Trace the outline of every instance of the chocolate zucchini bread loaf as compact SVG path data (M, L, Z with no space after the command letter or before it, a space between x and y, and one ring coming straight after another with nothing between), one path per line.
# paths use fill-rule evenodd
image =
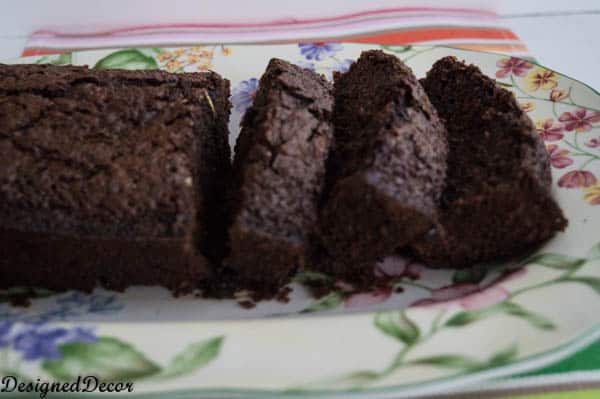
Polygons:
M565 228L567 223L560 209L550 195L551 177L549 160L543 144L529 118L520 108L512 93L496 85L494 81L482 74L476 66L464 64L451 56L437 61L422 83L431 101L446 122L449 145L447 180L440 207L440 221L438 227L412 245L418 256L430 264L455 267L466 267L474 263L516 255L537 245Z
M231 200L231 224L229 228L229 243L230 251L224 262L226 268L234 271L243 286L264 291L275 289L281 286L295 269L304 265L308 256L317 220L317 207L324 183L325 163L333 133L331 114L333 103L330 84L322 76L279 59L272 59L260 80L259 87L253 104L247 111L241 123L241 132L236 144L233 168L234 188Z
M210 259L221 257L224 245L223 211L219 208L223 202L226 182L230 172L230 153L227 136L229 82L214 73L192 74L173 74L157 71L91 70L85 67L34 65L0 65L0 287L36 286L59 290L72 289L90 290L98 283L106 287L120 290L135 284L159 284L176 291L188 291L208 275Z
M335 274L357 281L369 280L374 263L427 231L433 224L445 176L447 147L445 130L422 88L410 69L394 56L378 51L365 51L345 74L336 76L334 87L335 97L334 117L335 133L335 147L328 162L327 190L320 222L323 244L332 259L325 267Z

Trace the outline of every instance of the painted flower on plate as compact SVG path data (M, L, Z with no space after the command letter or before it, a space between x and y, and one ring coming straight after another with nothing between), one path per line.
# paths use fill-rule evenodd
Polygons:
M354 61L351 59L344 59L340 61L336 61L332 68L332 71L335 71L343 73L347 72Z
M596 183L584 189L585 194L583 199L591 205L600 205L600 182L596 182Z
M558 182L558 187L568 188L572 188L589 187L596 184L597 180L593 173L589 171L581 170L575 170L567 173L560 178Z
M0 348L2 348L8 345L9 345L10 341L9 336L11 332L12 327L12 323L11 323L7 321L3 321L5 322L0 322Z
M536 129L541 138L545 141L556 141L560 140L564 137L563 133L563 126L552 119L550 118L544 120L540 120L536 122Z
M348 308L360 307L373 305L385 302L386 300L390 298L392 293L392 288L381 288L368 292L363 292L354 294L347 297L344 301L344 306Z
M567 90L559 89L552 89L550 93L550 100L555 102L560 101L568 97L569 94Z
M519 104L521 108L524 112L531 112L535 110L536 108L536 104L533 102L523 102Z
M383 261L379 262L375 265L374 273L376 277L405 277L414 280L419 279L424 268L422 264L406 258L397 256L387 256Z
M600 138L593 138L586 142L585 143L586 146L591 148L595 148L600 147Z
M600 112L594 110L593 112L583 108L579 108L572 112L565 112L559 117L559 121L563 122L564 126L567 131L585 132L589 131L593 128L592 124L595 123L600 122Z
M496 66L499 68L496 73L496 78L504 78L512 74L519 77L524 77L528 70L534 66L529 62L520 58L512 57L505 57L497 61Z
M241 82L233 89L232 93L231 100L236 110L241 113L245 112L248 107L252 104L258 88L258 81L255 77Z
M573 160L567 156L570 152L568 150L561 148L554 144L550 144L546 146L552 166L559 169L564 168L572 164Z
M306 59L320 61L333 56L344 48L340 43L334 43L316 42L314 43L301 43L298 45L301 53Z
M540 89L545 90L550 90L555 88L558 84L559 76L552 71L547 70L543 68L538 67L528 73L524 79L527 91L536 91Z
M432 290L429 297L414 302L411 306L432 306L446 308L453 306L458 306L467 310L475 310L496 304L501 302L508 298L509 292L502 284L526 274L526 268L519 268L502 274L486 285L482 285L466 283L456 284L446 286Z
M84 342L88 343L95 342L97 338L91 331L80 328L75 328L71 330L62 327L54 328L34 328L25 329L15 336L13 340L13 346L14 350L21 353L24 360L28 361L43 360L51 360L58 359L62 356L59 346L66 343L73 342Z

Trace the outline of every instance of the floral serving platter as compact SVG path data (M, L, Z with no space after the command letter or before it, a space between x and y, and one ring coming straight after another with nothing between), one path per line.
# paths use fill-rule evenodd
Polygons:
M320 273L304 272L297 275L287 303L266 301L246 310L247 299L241 294L238 300L207 300L191 296L175 298L159 287L134 287L121 294L98 289L90 296L78 292L56 293L38 290L30 308L11 307L8 292L0 293L0 374L28 383L32 391L50 390L50 382L76 382L78 377L93 376L102 381L134 383L126 397L213 398L395 398L444 392L470 384L542 367L568 355L600 337L600 95L588 86L530 61L499 55L439 47L381 46L382 50L398 55L421 77L441 56L454 55L478 66L516 95L524 110L529 113L546 145L552 164L554 194L569 220L569 228L531 255L502 264L480 266L466 271L432 270L407 258L389 257L376 266L375 273L390 276L389 286L367 293L354 291L352 287ZM252 100L260 76L271 57L283 58L331 77L332 71L345 71L362 50L380 46L332 43L261 46L204 46L185 48L107 50L18 59L12 62L91 65L98 68L163 69L174 72L213 69L231 81L233 110L230 125L232 146L236 140L240 118ZM334 290L316 300L306 293L305 283L326 284Z

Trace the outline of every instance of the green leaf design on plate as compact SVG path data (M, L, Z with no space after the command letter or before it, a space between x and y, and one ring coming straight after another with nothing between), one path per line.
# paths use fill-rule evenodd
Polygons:
M314 303L302 311L301 313L309 313L327 310L335 308L342 303L343 297L341 293L337 291L333 291L314 302Z
M164 369L160 376L162 378L171 378L191 373L205 366L215 359L219 354L224 339L223 335L192 344L188 345L180 354L176 355Z
M51 62L52 64L56 65L60 65L71 64L72 62L72 53L63 53L55 60Z
M100 337L95 343L88 343L74 342L61 345L60 349L63 355L62 359L42 362L42 367L49 375L58 380L65 381L75 380L78 376L92 375L103 381L121 381L130 380L157 374L161 371L160 367L148 359L131 345L116 338L108 337Z
M453 275L452 280L454 284L463 284L467 283L474 284L478 284L486 277L487 271L485 268L475 266L471 268L467 269L459 269L455 271Z
M450 327L461 327L491 316L498 313L503 312L510 315L524 319L537 328L545 330L551 330L556 328L552 322L543 316L528 310L517 304L512 302L506 301L483 309L472 311L462 311L458 312L448 319L444 325Z
M498 305L501 310L510 315L521 318L527 321L534 326L540 329L545 330L554 330L556 327L552 322L542 315L528 310L521 306L513 302L508 302L508 301Z
M376 316L374 321L375 325L380 331L389 336L399 340L407 345L412 345L417 341L420 335L420 331L417 325L407 317L404 311L392 312L378 313Z
M577 283L584 284L593 289L596 293L600 295L600 278L595 277L583 276L574 276L576 277L571 277L563 279L562 281L565 282L572 282Z
M72 62L72 53L63 53L58 56L43 56L36 61L36 64L43 64L62 65L71 64Z
M491 368L505 365L509 363L516 358L518 353L518 349L517 345L513 345L508 348L500 351L496 353L490 357L487 363L487 367Z
M596 244L589 250L589 251L587 255L589 261L590 260L600 259L600 242Z
M331 277L319 272L309 271L300 271L295 274L293 281L303 284L314 282L325 282L332 281Z
M148 57L154 57L158 55L164 51L162 48L139 48L135 49L138 51L142 54Z
M545 254L541 254L535 255L526 261L528 263L533 263L545 266L550 268L563 270L576 268L580 266L585 263L586 259L564 255L551 253L547 253Z
M158 64L153 56L148 51L152 49L124 49L112 53L101 59L96 63L95 68L105 68L128 69L136 70L145 69L158 69Z
M484 317L480 312L474 311L460 311L455 314L448 319L444 324L445 326L452 327L461 327L467 325L480 319Z
M417 359L411 363L422 365L428 365L447 368L467 370L474 370L482 368L484 365L483 363L475 359L466 356L454 354L449 354L445 355L440 355Z
M405 46L399 45L381 45L382 48L389 51L396 53L403 53L407 52L411 50L413 46L409 45L403 45Z

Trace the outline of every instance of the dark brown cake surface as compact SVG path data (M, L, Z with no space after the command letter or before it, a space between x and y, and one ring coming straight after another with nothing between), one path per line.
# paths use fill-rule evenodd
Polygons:
M230 253L224 262L227 268L233 269L244 285L277 287L284 283L293 271L305 264L317 219L317 204L322 191L325 172L325 162L333 132L330 118L333 104L330 84L320 75L278 59L272 59L260 80L259 88L253 104L247 111L242 122L240 135L237 140L233 170L235 186L231 206L232 212L229 233Z
M551 177L549 160L543 144L529 118L520 108L512 93L498 86L475 66L465 64L452 57L447 57L436 62L422 83L431 101L446 122L449 146L447 181L440 207L440 225L412 247L423 260L439 266L466 267L478 262L498 259L518 254L532 248L566 227L567 222L550 194Z
M0 65L0 228L2 236L0 271L2 286L35 284L55 288L91 288L97 279L110 287L122 288L138 283L167 285L175 289L189 286L208 272L205 255L217 257L224 244L211 241L223 213L215 209L223 200L226 177L229 173L229 151L226 125L229 112L229 83L214 73L177 75L159 71L91 70L85 67L62 67L43 65Z
M354 280L367 279L372 270L373 263L390 254L430 228L434 220L438 201L444 183L447 146L444 128L421 86L410 69L394 56L378 51L367 51L352 65L347 73L337 76L334 84L335 98L334 116L335 134L335 146L328 162L327 190L324 208L321 213L322 241L333 260L325 267L334 273Z

